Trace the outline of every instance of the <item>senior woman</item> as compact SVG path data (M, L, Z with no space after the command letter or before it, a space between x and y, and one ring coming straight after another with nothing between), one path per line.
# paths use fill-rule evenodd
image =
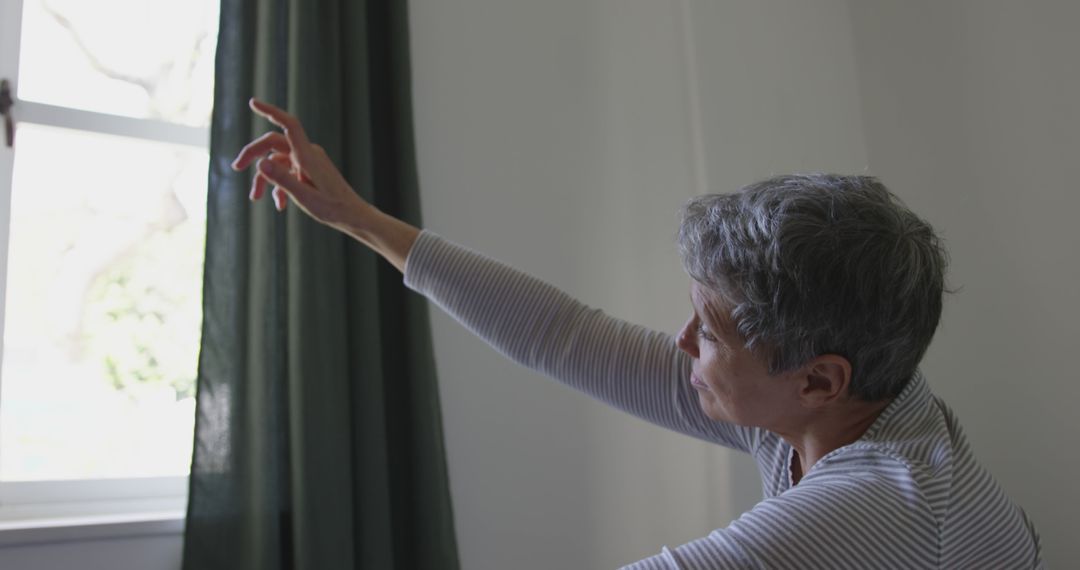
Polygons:
M936 329L942 309L945 254L933 230L871 176L785 175L750 185L733 194L699 196L687 204L679 234L680 252L691 279L691 316L676 338L607 316L543 282L386 215L358 197L319 147L309 142L298 119L271 105L252 99L252 109L284 129L256 139L241 151L233 167L241 170L260 157L250 199L260 199L270 184L276 208L283 211L289 198L310 216L368 245L403 272L406 285L424 295L507 356L637 416L672 430L752 454L761 472L765 499L725 528L627 567L637 569L777 568L1028 568L1041 566L1039 542L1031 522L977 462L951 409L931 393L917 367Z

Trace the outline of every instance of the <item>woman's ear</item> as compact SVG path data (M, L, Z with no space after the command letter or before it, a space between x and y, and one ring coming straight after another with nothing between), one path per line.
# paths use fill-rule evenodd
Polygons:
M834 354L826 354L815 357L804 365L803 383L799 395L801 401L804 407L813 408L820 408L847 397L852 375L852 368L850 363L845 357Z

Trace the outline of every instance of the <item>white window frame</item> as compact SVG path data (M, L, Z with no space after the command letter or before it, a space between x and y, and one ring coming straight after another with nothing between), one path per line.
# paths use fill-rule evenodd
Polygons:
M7 544L3 537L10 536L13 529L23 532L47 526L85 526L87 520L98 519L97 528L124 526L116 522L118 516L132 515L145 522L183 519L187 501L188 477L173 477L25 482L0 482L0 546ZM153 120L123 117L17 99L23 0L1 0L0 5L0 77L8 80L16 103L11 110L16 123L15 147L8 148L0 132L0 340L4 329L14 150L18 145L18 125L33 124L129 137L150 141L191 146L202 149L209 148L209 128L190 127ZM0 342L0 360L4 357ZM57 157L61 165L65 157Z

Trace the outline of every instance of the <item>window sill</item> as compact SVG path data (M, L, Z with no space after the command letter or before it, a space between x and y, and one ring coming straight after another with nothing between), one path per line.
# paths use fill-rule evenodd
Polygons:
M177 535L183 533L185 513L181 511L164 511L158 512L71 517L14 521L0 521L0 548L33 544L109 539L161 535Z

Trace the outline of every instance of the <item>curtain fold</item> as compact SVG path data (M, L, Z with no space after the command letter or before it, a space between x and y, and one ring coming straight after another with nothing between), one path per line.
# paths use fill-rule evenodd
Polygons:
M420 225L412 123L406 2L343 0L222 0L211 138L202 345L199 360L196 422L183 567L192 570L396 568L458 568L426 301L405 289L398 271L351 238L311 220L295 206L277 214L268 198L252 205L247 198L251 172L234 173L229 164L243 145L272 127L248 109L248 97L257 96L289 110L302 120L311 140L323 146L360 195L388 213Z

